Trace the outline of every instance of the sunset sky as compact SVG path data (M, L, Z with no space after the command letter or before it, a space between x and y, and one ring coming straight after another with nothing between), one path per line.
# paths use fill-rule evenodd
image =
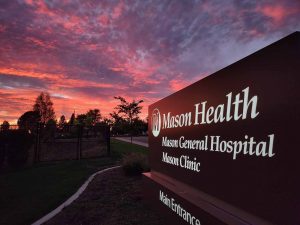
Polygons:
M41 91L47 91L52 97L57 119L63 114L68 118L74 110L78 113L83 113L92 108L99 108L105 117L118 103L112 96L124 96L127 100L138 99L145 100L142 118L146 116L148 105L212 73L295 31L300 29L300 0L265 0L261 1L247 0L215 0L183 1L179 0L133 1L87 1L72 0L41 1L1 0L0 5L0 122L7 120L13 123L25 112L32 109L33 101Z

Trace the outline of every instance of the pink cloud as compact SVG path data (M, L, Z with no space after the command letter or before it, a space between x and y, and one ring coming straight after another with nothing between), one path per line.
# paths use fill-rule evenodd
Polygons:
M124 7L125 6L123 1L120 1L114 9L113 8L112 18L115 19L119 18L123 11Z
M99 16L99 20L100 24L104 27L106 27L110 24L110 20L108 15L104 14Z
M258 11L264 14L264 15L273 19L275 23L280 23L288 16L295 13L300 12L300 9L287 7L286 6L278 5L274 4L276 5L266 5L262 7L258 8Z
M174 79L170 81L170 86L171 90L175 92L182 89L183 88L189 85L190 84L192 83L186 80L180 79Z
M20 1L7 1L10 3L1 5L3 16L0 22L0 106L0 121L4 119L15 120L24 112L31 109L35 98L42 91L48 91L53 97L54 106L58 117L63 113L68 118L75 109L77 113L83 113L92 108L99 108L106 117L118 103L113 99L113 95L121 95L129 101L133 99L144 99L142 117L146 117L148 105L176 91L201 78L206 71L212 72L244 54L246 48L245 42L253 42L255 47L261 39L265 40L264 45L270 40L289 33L299 27L299 8L296 3L276 1L271 5L268 1L257 2L241 1L226 4L221 1L198 2L192 1L183 4L177 1L167 5L164 1L151 4L141 0L129 5L126 1L61 1L24 0L26 4Z

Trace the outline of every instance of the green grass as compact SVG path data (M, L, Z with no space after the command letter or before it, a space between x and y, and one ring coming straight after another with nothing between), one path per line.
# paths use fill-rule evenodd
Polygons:
M30 224L58 206L74 193L91 174L98 170L118 163L121 159L123 155L129 152L139 152L145 154L148 152L147 148L116 140L111 140L111 157L92 159L88 159L77 161L69 161L38 164L30 168L19 171L11 172L0 175L0 224L9 225Z

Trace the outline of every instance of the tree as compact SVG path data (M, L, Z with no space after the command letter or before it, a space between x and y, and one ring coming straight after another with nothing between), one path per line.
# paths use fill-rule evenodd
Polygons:
M36 129L37 124L40 120L40 116L38 112L34 111L28 111L21 115L21 116L18 120L17 124L18 124L19 129L25 129L30 131L34 131L35 127Z
M129 127L129 123L116 112L114 110L111 114L110 112L111 121L110 126L111 124L111 132L113 135L117 135L129 133L130 129L128 129Z
M114 110L111 114L110 112L110 117L111 117L114 124L118 124L122 122L123 122L124 119L116 112Z
M86 114L86 124L89 125L96 125L94 124L99 123L102 117L100 113L100 110L98 109L90 109Z
M60 118L58 125L59 128L62 129L64 128L66 124L66 120L64 115L63 114Z
M148 128L148 123L145 121L138 118L137 118L133 120L132 125L132 129L134 134L138 135L145 134L147 132Z
M72 113L72 114L69 121L69 125L74 125L75 123L75 113Z
M9 130L10 125L8 121L4 120L1 126L1 130L0 128L1 131L5 131Z
M86 114L79 114L78 116L77 114L76 120L78 124L84 125L86 122L87 117Z
M89 126L93 126L100 123L101 116L100 111L99 109L91 109L85 114L81 114L77 115L76 120L77 123L83 125Z
M108 125L109 125L109 126L113 124L113 121L111 119L104 117L101 124Z
M40 122L45 124L48 123L49 120L55 120L55 113L53 108L53 104L48 93L42 92L41 92L39 96L36 99L35 103L33 107L33 111L38 112L40 116Z
M132 140L132 135L134 130L133 123L134 121L139 119L139 116L138 116L141 111L142 107L141 105L139 104L143 102L143 100L139 100L137 101L133 100L132 102L127 102L123 97L119 96L113 98L120 100L120 104L114 108L118 111L110 114L114 121L115 122L113 127L112 128L112 133L115 134L122 134L120 133L126 134L130 133L131 135L131 142Z
M117 114L120 114L131 124L133 120L134 119L138 118L138 114L140 114L142 108L143 107L138 105L143 102L143 100L139 100L137 101L133 100L132 102L127 102L124 97L119 96L113 98L120 100L120 104L115 107L116 111L117 109Z

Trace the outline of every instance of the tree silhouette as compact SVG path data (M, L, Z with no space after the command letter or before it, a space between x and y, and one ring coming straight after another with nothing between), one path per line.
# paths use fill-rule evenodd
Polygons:
M63 114L60 118L58 125L59 128L62 129L64 128L66 124L66 120L64 115Z
M53 108L53 104L48 93L42 92L41 92L39 96L36 99L35 103L33 107L33 111L38 112L40 116L40 122L45 124L49 122L51 119L51 121L55 121L55 113Z
M86 121L87 125L96 125L94 124L99 123L102 117L100 113L100 110L98 109L90 109L86 114Z
M114 124L118 124L122 123L125 119L122 118L117 112L113 111L114 112L110 113L110 117L112 118Z
M8 121L4 120L0 128L1 131L5 131L9 130L10 125Z
M24 129L32 131L35 129L37 124L40 120L40 116L38 112L34 111L27 111L19 118L17 123L20 129Z
M131 143L132 141L132 136L134 132L134 128L133 123L137 120L139 120L139 116L138 116L141 111L142 107L142 106L138 105L143 102L143 100L139 100L137 101L133 100L132 102L127 102L123 97L119 96L113 98L120 100L120 104L119 104L114 108L118 111L110 114L112 118L113 118L115 122L113 127L112 132L117 134L120 133L130 133L131 135Z
M78 124L85 125L87 117L86 114L79 114L78 116L77 114L76 120Z
M104 117L102 121L102 124L111 126L113 123L114 122L110 119L106 117Z
M133 120L138 118L138 114L141 112L142 106L139 106L139 104L143 102L143 100L139 100L137 101L133 100L132 102L127 102L124 97L119 96L113 98L120 100L120 104L115 107L115 110L116 108L118 114L122 115L123 119L124 118L131 124Z
M75 113L72 113L72 114L69 121L69 125L74 125L75 123Z

